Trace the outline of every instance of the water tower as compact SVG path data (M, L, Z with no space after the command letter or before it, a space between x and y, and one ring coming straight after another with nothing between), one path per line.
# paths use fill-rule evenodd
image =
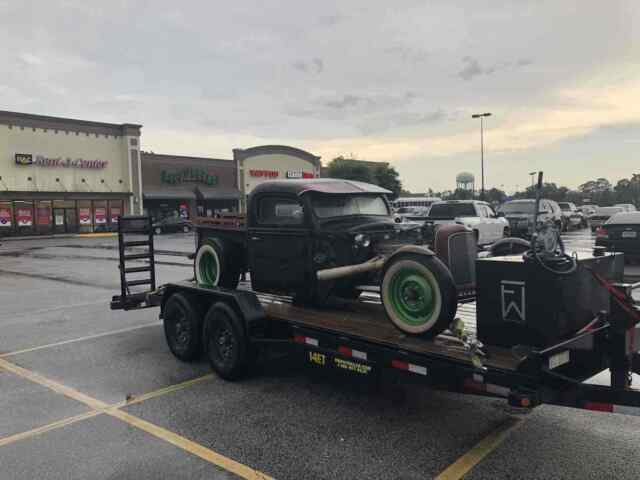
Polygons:
M462 190L474 192L475 188L475 178L473 174L468 172L460 172L456 177L456 189L460 189Z

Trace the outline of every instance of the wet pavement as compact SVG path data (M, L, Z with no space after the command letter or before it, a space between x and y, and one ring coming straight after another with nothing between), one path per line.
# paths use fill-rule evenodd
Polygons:
M322 377L286 357L264 366L242 382L228 383L211 374L206 362L183 363L174 358L167 348L157 309L123 312L109 310L109 299L119 291L116 238L76 238L5 241L0 249L0 479L69 478L86 479L231 478L326 479L359 478L421 479L433 478L514 418L501 400L437 392L415 385L402 385L402 398L395 385L368 386L346 379ZM544 406L523 418L504 443L489 451L465 478L607 478L634 479L639 478L640 418ZM158 284L193 276L192 263L186 256L193 251L194 236L179 234L156 237ZM564 235L568 249L590 249L594 242L589 231L579 231Z

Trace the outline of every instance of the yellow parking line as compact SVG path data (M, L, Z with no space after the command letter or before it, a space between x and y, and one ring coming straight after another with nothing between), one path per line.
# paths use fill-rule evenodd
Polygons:
M111 415L154 436L222 468L243 478L254 480L273 480L271 477L259 471L233 460L175 433L120 410L108 413Z
M490 453L496 449L507 437L514 429L522 423L522 419L510 418L486 436L471 449L437 476L435 480L455 480L462 479L464 476Z
M43 386L84 404L95 410L103 410L109 407L109 405L101 401L84 394L72 388L44 377L36 373L26 369L0 358L0 367L21 377Z
M83 341L104 337L121 333L124 333L152 326L158 326L163 323L155 321L157 322L144 324L106 332L95 334L57 342L28 348L3 354L0 354L0 358L12 356L20 354L27 353L49 348L68 344Z
M136 404L170 393L181 390L190 386L205 382L213 378L213 374L208 374L203 376L177 384L169 386L144 394L135 397L117 405L117 408L121 408L127 406Z
M103 411L97 410L92 410L81 414L56 421L44 426L43 426L27 431L8 436L0 439L0 447L1 447L53 430L90 418L94 417L103 413Z
M257 480L273 480L272 478L261 472L229 458L175 433L118 409L123 405L111 406L99 400L95 399L76 390L0 358L0 367L19 376L87 405L94 410L96 414L104 413L146 432L204 460L246 479ZM167 387L159 390L166 393L176 390ZM198 383L192 380L183 383L192 384ZM194 380L204 381L204 376ZM145 398L151 398L151 394L146 394ZM65 423L63 420L53 423ZM58 428L54 426L48 429ZM47 426L41 428L46 429Z

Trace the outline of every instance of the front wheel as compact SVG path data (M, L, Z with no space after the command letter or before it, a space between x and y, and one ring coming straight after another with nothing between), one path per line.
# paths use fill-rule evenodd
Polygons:
M436 257L417 254L403 254L393 259L385 269L381 286L381 295L384 308L389 319L401 330L407 333L420 335L433 338L450 326L457 309L457 293L454 281L447 267Z

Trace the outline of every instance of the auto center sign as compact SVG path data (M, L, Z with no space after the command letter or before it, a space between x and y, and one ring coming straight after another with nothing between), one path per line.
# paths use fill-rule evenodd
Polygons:
M43 155L37 155L21 153L15 153L15 164L22 166L38 166L56 168L68 168L91 169L103 169L108 165L108 161L104 160L94 159L73 158L69 157L47 157Z

